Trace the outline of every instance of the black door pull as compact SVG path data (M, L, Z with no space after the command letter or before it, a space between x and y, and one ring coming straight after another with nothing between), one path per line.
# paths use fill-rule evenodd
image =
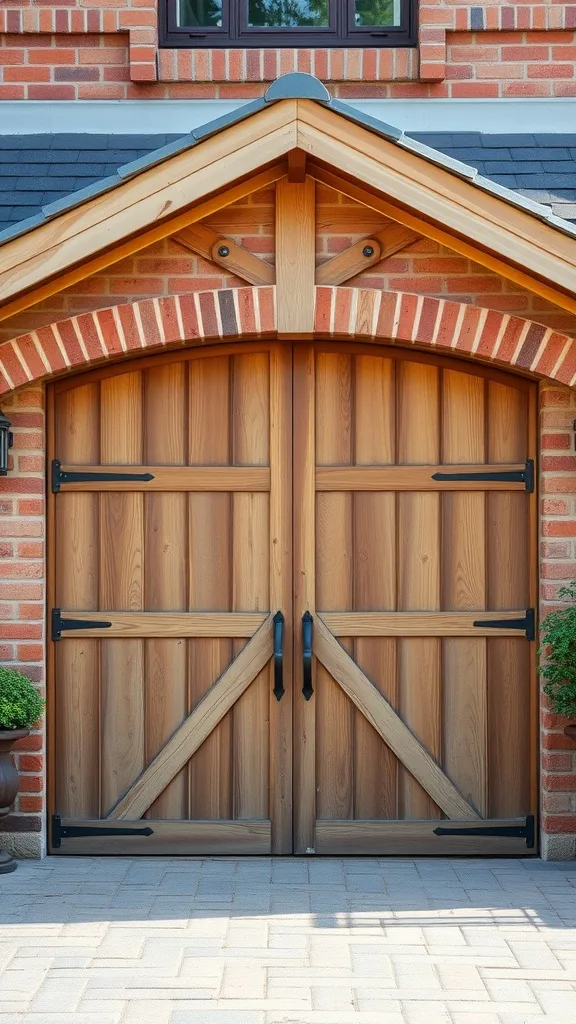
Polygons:
M279 610L274 616L273 620L274 626L273 642L274 650L274 686L273 693L277 700L280 701L285 692L283 682L283 649L284 627L284 616Z
M312 652L313 630L313 618L308 610L302 615L302 638L303 660L303 683L302 692L305 700L308 702L313 695L312 676Z

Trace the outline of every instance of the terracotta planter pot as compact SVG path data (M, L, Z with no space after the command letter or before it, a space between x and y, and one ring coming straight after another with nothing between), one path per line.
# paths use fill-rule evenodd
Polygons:
M576 723L572 723L564 727L564 734L568 737L574 742L576 742Z
M8 730L0 729L0 819L8 814L16 798L19 784L19 777L11 751L16 741L29 735L29 729L18 729ZM16 863L10 854L0 851L0 874L16 870Z

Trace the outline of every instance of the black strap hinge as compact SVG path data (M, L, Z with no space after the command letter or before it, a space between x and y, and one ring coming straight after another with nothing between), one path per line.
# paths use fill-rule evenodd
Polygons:
M58 641L62 639L62 631L68 631L90 629L95 629L110 628L113 624L109 621L99 621L69 618L61 618L61 608L53 608L51 619L51 637L53 641Z
M52 815L52 844L53 848L60 848L62 839L68 838L98 836L132 836L136 835L141 836L149 836L153 834L154 830L149 826L141 828L125 827L72 826L63 825L60 815Z
M479 620L473 621L473 626L482 628L507 629L514 629L523 630L527 639L531 641L535 640L535 610L531 608L526 610L524 618L520 619L499 619Z
M59 460L52 460L52 492L59 493L62 484L93 482L141 481L148 482L154 479L154 475L150 473L138 473L110 471L85 472L68 470L63 471Z
M527 493L534 493L534 460L526 460L524 470L481 471L482 470L457 473L437 472L432 475L432 479L442 481L474 481L497 482L517 482L524 483Z
M434 834L439 836L450 835L493 837L524 838L528 849L533 849L535 844L535 822L534 815L526 816L525 825L513 826L490 826L450 827L440 826L434 829Z

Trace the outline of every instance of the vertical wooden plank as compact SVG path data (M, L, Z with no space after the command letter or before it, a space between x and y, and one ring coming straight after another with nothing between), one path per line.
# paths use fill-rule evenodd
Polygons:
M396 501L393 493L358 492L354 496L354 610L394 610L396 606ZM356 465L395 464L395 363L391 360L376 356L357 355L355 359L354 443ZM398 760L359 711L354 709L354 817L362 819L397 818ZM358 638L355 642L355 659L383 695L396 707L397 700L396 641L392 638Z
M269 817L269 696L271 685L271 668L269 664L259 675L235 705L233 713L234 818ZM269 493L234 493L233 501L233 610L268 611L270 597L270 506ZM233 385L232 424L234 465L268 465L270 456L270 411L269 352L234 356L233 361ZM236 651L243 645L235 644Z
M318 664L316 695L317 797L317 818L352 818L354 785L354 709L348 698L322 665ZM316 558L317 604L320 610L343 610L351 608L353 599L352 578L353 533L351 493L319 492L316 497ZM352 464L352 357L345 353L319 353L316 362L316 456L318 464Z
M277 327L279 336L292 337L299 334L311 335L314 328L315 280L315 186L312 178L307 177L303 183L290 183L287 178L279 180L276 187L276 281Z
M231 607L231 496L227 493L199 493L189 495L189 608L196 611L209 610L228 611ZM230 465L231 456L230 393L230 359L226 356L192 360L189 365L189 461L191 465ZM189 762L189 814L192 819L232 818L232 767L231 763L232 719L229 713L211 734ZM229 640L208 638L189 641L190 670L189 681L189 710L193 708L230 663L233 648Z
M488 639L488 650L489 814L494 816L521 815L528 813L530 800L530 707L529 690L531 649L524 637ZM488 578L488 608L496 610L528 607L530 594L529 496L521 492L494 492L488 495L487 552ZM488 461L496 463L524 462L528 453L528 397L525 391L490 381L488 411Z
M100 732L99 728L100 678L99 640L69 639L54 645L55 725L56 743L52 752L56 775L55 812L72 816L100 816ZM55 588L54 601L56 606L72 610L96 610L98 606L98 494L61 493L54 499ZM66 463L99 463L99 389L97 384L87 384L62 393L55 400L55 457Z
M147 610L183 611L187 609L187 495L175 493L152 493L144 495L145 527L145 593ZM145 757L148 764L183 720L187 712L187 686L186 641L182 639L151 638L145 642ZM145 464L182 465L186 463L186 364L182 361L155 367L144 374L144 402ZM181 819L187 817L187 777L183 769L151 807L145 817Z
M485 816L487 808L487 697L486 642L483 638L446 638L443 642L443 768L465 797ZM461 491L442 494L442 606L444 610L485 609L486 592L485 569L485 494ZM472 464L485 462L485 382L483 378L445 369L442 375L442 462L449 464Z
M316 811L316 696L307 702L302 695L302 646L301 621L305 611L315 612L315 558L315 353L312 345L299 345L294 347L293 362L294 400L293 434L294 552L294 774L294 853L301 854L314 851ZM315 688L318 681L313 674ZM315 661L313 672L318 668Z
M270 509L270 607L273 612L280 610L284 616L284 642L283 665L285 694L278 703L270 688L270 814L272 822L272 854L292 853L292 711L293 699L292 650L290 639L293 633L292 580L291 566L292 549L292 350L287 346L274 345L270 352L270 456L271 476Z
M399 610L439 610L440 604L440 495L433 493L403 493L398 495L398 558ZM441 746L440 642L437 638L404 638L398 643L399 689L399 710L402 718L433 756L440 760ZM440 450L438 369L431 365L401 361L398 367L398 460L399 464L438 463ZM406 818L437 818L440 811L424 790L404 768L399 772L399 816Z
M144 687L143 640L102 640L101 728L102 732L102 811L106 814L144 768ZM100 604L104 610L143 610L143 493L101 493L100 498ZM100 386L101 418L100 422L101 460L103 464L142 464L142 373L134 372L102 380Z
M535 485L534 492L528 496L529 509L528 518L529 572L529 606L535 609L536 617L536 636L538 636L539 624L538 618L539 600L539 494L538 454L539 434L538 426L539 406L539 386L533 381L528 396L528 457L533 460L535 471ZM533 641L529 654L530 688L530 810L538 821L540 787L539 772L540 726L540 686L538 652L538 643ZM537 834L536 841L536 852L539 845L539 838Z

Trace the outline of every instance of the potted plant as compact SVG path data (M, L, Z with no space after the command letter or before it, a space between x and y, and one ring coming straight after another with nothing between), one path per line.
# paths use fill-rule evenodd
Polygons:
M541 624L541 645L540 652L546 659L542 669L542 675L545 680L543 691L549 698L552 712L566 718L576 718L576 580L567 586L561 587L558 592L559 598L570 602L569 606L549 613ZM564 733L576 742L576 721L565 726Z
M45 703L32 682L24 675L12 668L0 667L0 818L8 814L17 794L19 782L18 774L11 751L16 741L27 736L31 728L42 715ZM10 854L0 851L0 874L15 871L16 863Z

